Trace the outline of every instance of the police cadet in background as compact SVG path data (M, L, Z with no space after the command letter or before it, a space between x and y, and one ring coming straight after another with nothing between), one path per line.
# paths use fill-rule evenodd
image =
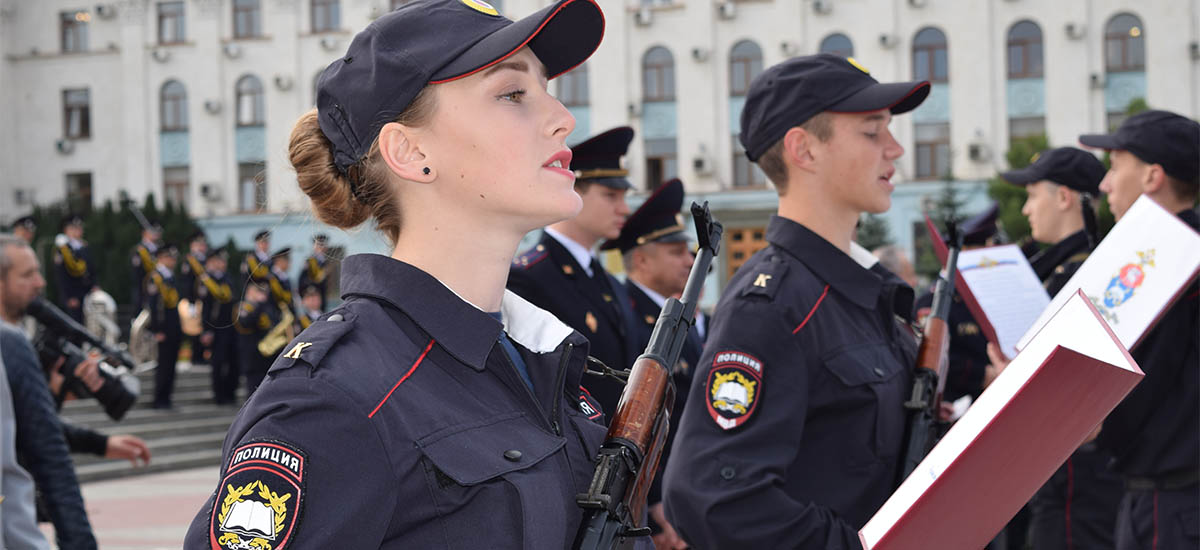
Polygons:
M1097 443L1115 456L1113 467L1125 480L1125 493L1119 506L1115 539L1117 550L1200 548L1200 430L1200 337L1200 286L1194 280L1156 325L1130 353L1146 376L1103 422ZM1080 135L1082 145L1110 150L1111 166L1100 185L1118 222L1138 197L1144 194L1200 232L1200 218L1195 209L1200 183L1200 124L1171 112L1152 110L1131 116L1111 135Z
M146 306L150 309L150 323L148 327L157 342L157 363L155 371L155 383L153 408L167 411L173 407L171 399L176 373L176 364L182 341L181 323L177 308L180 300L180 292L174 273L178 260L178 250L174 244L161 244L156 251L157 264L155 271L148 276L145 287Z
M37 227L36 222L32 216L28 215L18 218L13 221L11 228L12 233L23 240L32 247L35 236Z
M680 179L673 179L657 189L626 221L618 238L601 243L600 250L617 249L621 252L627 276L625 283L635 317L632 329L636 335L635 349L644 350L649 342L656 321L667 298L682 296L695 257L689 245L689 231L680 212L684 199L684 188ZM673 367L672 376L676 389L675 400L672 411L672 424L660 463L660 474L669 457L669 446L685 403L693 368L699 360L703 347L703 339L699 328L693 325L683 346L678 364ZM666 521L661 500L661 474L651 486L648 500L654 543L657 549L686 548L686 544Z
M321 306L321 299L323 295L319 287L315 285L310 285L302 288L301 292L301 298L300 311L297 317L299 326L301 330L306 329L321 316L324 312Z
M196 230L187 238L188 250L178 268L178 287L181 300L187 300L188 309L181 308L181 314L193 321L192 331L203 331L203 298L206 291L201 277L205 274L204 265L209 248L205 233L201 230ZM188 328L185 324L185 337L191 344L191 363L205 363L207 347L202 341L203 332L191 335Z
M270 231L263 229L254 235L254 248L250 253L245 255L241 268L243 282L253 282L261 284L267 284L271 272L272 260L270 252Z
M326 256L328 241L328 237L324 234L315 234L313 238L313 252L306 260L300 272L298 279L298 288L303 290L308 287L314 287L318 289L320 298L320 310L324 310L326 306L326 297L328 290L328 274L326 268L328 260Z
M156 255L162 231L162 227L155 221L150 221L148 227L143 227L140 241L134 248L131 254L131 278L132 286L131 299L133 308L132 315L137 316L140 311L148 306L143 296L147 277L156 270Z
M234 403L239 380L241 363L238 352L238 338L234 323L234 298L231 281L227 272L228 252L222 247L210 252L205 259L204 272L199 290L201 294L204 332L201 338L210 352L210 361L214 402L219 405Z
M546 227L538 244L514 260L507 287L535 305L552 313L562 321L588 338L590 354L612 369L622 370L630 368L641 351L634 343L636 326L624 286L605 271L593 248L603 240L617 238L630 211L624 196L632 186L620 161L634 135L631 128L619 127L597 135L573 147L570 167L575 173L575 190L582 197L583 208L578 215ZM624 384L611 379L588 375L583 381L583 387L608 413L614 412Z
M854 60L825 54L794 58L769 68L752 81L741 117L740 139L750 160L759 164L779 193L779 213L770 219L766 232L767 245L735 273L719 301L665 474L664 495L667 518L694 548L796 548L830 550L861 547L857 531L894 490L904 431L904 401L909 393L917 345L911 322L914 291L850 238L862 213L883 213L890 207L895 162L905 151L888 130L892 115L914 110L930 92L927 81L880 84Z
M63 232L56 241L53 258L60 307L79 323L83 324L83 300L94 286L95 278L86 243L83 239L83 219L75 214L64 218L61 228Z
M581 64L601 42L604 16L592 0L561 0L514 24L481 0L417 0L374 20L318 78L317 109L302 116L292 131L289 153L301 189L311 198L316 217L333 227L350 228L371 219L393 245L390 256L363 254L344 259L341 286L344 302L288 344L259 388L237 415L224 445L223 469L217 491L198 514L184 541L185 549L242 548L255 544L243 514L266 513L273 546L291 549L564 549L571 544L583 515L574 498L590 484L595 454L607 430L582 412L579 389L589 347L585 337L503 287L521 238L530 231L575 215L580 209L565 140L574 127L573 117L547 90L547 80Z
M1028 196L1021 211L1029 221L1033 240L1049 247L1030 257L1030 263L1052 298L1057 294L1086 259L1098 240L1093 198L1098 196L1100 183L1105 173L1104 166L1092 154L1073 147L1062 147L1043 152L1026 168L1002 173L1001 177L1010 183L1025 187ZM1113 528L1123 488L1121 479L1108 467L1113 455L1096 448L1095 442L1087 442L1072 454L1030 501L1030 541L1034 550L1049 550L1083 548L1092 549L1113 548Z
M275 357L275 352L263 353L260 349L260 345L267 337L269 332L282 322L282 313L276 302L270 299L269 290L255 282L248 282L244 290L244 299L239 305L233 324L238 335L238 347L242 373L244 374L248 393L253 393L261 383Z
M271 298L281 310L295 311L295 304L289 272L291 247L285 247L275 252L272 256L271 272L267 279Z

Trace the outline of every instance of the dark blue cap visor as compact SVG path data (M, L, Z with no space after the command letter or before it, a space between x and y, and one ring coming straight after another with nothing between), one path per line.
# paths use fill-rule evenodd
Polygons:
M825 109L827 111L843 113L861 113L887 109L893 114L899 114L908 112L914 109L924 101L930 92L930 84L926 81L914 81L916 82L875 83L855 92Z
M531 15L504 27L484 37L432 76L430 84L444 83L471 75L502 61L528 45L545 67L548 78L553 78L583 63L600 46L605 26L602 12L593 0L568 0L547 7Z

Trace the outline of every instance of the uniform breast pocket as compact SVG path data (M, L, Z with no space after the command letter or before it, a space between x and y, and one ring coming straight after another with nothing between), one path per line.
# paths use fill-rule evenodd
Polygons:
M524 413L514 412L440 430L415 442L423 453L426 480L446 537L446 548L546 548L561 546L567 521L566 510L574 506L573 485L555 455L566 442L534 424Z
M852 437L859 437L869 444L871 453L878 459L888 461L898 455L904 429L904 414L902 406L905 391L904 384L906 377L902 375L904 368L883 344L878 344L845 349L824 359L824 366L836 380L842 395L834 397L829 407L839 410L846 418L848 431Z

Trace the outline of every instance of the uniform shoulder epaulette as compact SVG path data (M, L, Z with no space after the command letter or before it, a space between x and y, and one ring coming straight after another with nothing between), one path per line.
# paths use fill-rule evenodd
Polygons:
M744 280L739 296L762 296L772 300L789 268L788 264L777 257L773 255L753 266L753 271L747 274L748 278Z
M298 335L283 348L270 370L274 371L289 368L298 362L302 362L314 367L320 364L324 357L353 326L355 317L353 313L344 310L334 312L323 316Z
M527 269L540 262L546 258L549 254L543 245L537 245L514 259L512 264L514 268L523 269Z

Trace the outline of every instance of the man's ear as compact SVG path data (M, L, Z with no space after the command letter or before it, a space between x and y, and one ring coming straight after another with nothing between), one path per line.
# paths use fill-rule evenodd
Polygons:
M1144 194L1153 195L1160 192L1164 187L1168 185L1166 174L1161 165L1157 164L1148 164L1143 175L1142 188Z
M383 125L378 137L380 153L383 160L393 172L405 180L424 183L431 183L436 177L436 173L431 165L429 157L421 148L419 142L416 138L418 133L414 129L394 122Z
M797 126L788 130L783 139L782 159L789 170L793 167L809 172L813 171L816 158L814 154L813 147L817 141L815 137L803 128Z
M1058 211L1066 211L1074 208L1074 204L1079 194L1078 192L1063 185L1055 185L1055 206Z

